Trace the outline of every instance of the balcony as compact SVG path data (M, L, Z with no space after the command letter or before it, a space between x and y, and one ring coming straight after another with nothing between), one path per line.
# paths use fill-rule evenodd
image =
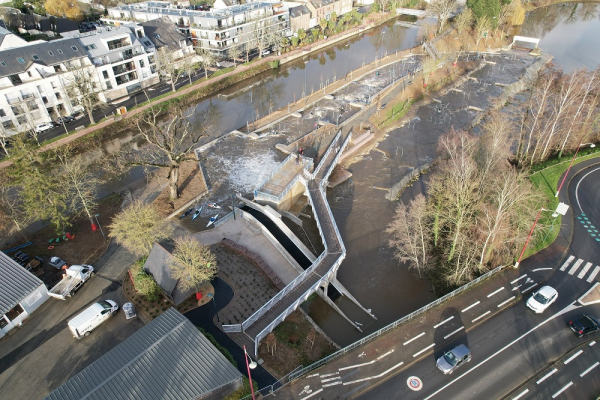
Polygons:
M130 72L130 73L116 77L116 81L117 85L121 85L131 81L137 80L137 74L134 72Z
M118 65L120 66L113 67L113 74L116 76L125 73L135 70L135 66L133 62L127 62L129 63Z

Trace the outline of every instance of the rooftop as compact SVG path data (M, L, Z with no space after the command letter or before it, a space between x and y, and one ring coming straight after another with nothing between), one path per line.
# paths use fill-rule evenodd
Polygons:
M4 253L0 251L0 316L5 314L9 311L22 300L29 295L43 283L41 280L21 266Z

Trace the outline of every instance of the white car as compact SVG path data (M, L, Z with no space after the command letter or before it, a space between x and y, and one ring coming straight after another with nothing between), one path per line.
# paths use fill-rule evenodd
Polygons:
M36 125L35 129L36 133L41 133L43 132L51 129L55 127L54 126L52 123L44 123Z
M552 303L556 301L558 295L557 291L553 288L549 286L544 286L535 292L527 302L526 305L536 313L541 313L547 309Z

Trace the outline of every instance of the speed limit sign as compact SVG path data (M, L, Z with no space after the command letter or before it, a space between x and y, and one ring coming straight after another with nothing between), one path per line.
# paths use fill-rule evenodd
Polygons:
M407 384L410 389L414 391L418 391L422 389L423 385L421 379L415 376L412 376L407 379Z

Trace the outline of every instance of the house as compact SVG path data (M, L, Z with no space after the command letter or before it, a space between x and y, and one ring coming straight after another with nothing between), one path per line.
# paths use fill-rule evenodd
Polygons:
M165 48L172 54L174 59L180 59L186 56L195 54L191 40L188 40L184 34L176 28L175 24L167 17L163 17L141 23L140 24L143 28L146 40L142 42L149 48L154 48L154 51ZM150 41L151 44L146 43Z
M242 385L242 375L187 318L171 307L165 312L129 337L48 395L44 400L65 400L86 399L90 400L127 399L161 400L166 399L190 400L195 399L222 399Z
M176 306L188 298L194 293L194 289L182 290L177 279L172 276L170 266L177 260L171 255L172 248L167 249L158 243L155 243L144 265L143 269L153 277L155 281L161 288L166 297Z
M5 28L0 27L0 51L7 49L14 48L22 46L26 46L28 44L26 41Z
M311 13L309 9L304 5L300 5L289 9L290 19L290 26L293 32L298 32L299 29L307 30L311 28L310 22L311 18Z
M47 42L41 41L23 44L14 48L10 48L0 51L0 121L3 130L8 137L17 133L32 130L35 125L49 121L61 115L70 115L82 109L70 101L67 93L65 80L69 79L69 70L71 66L91 66L83 47L77 39L69 38Z
M334 11L338 17L351 11L352 11L352 0L308 0L306 4L307 8L311 11L311 26L319 25L319 22L323 19L329 21L331 15Z
M26 269L17 263L4 253L0 251L0 338L16 326L20 326L26 318L38 308L49 298L46 286L42 281Z

